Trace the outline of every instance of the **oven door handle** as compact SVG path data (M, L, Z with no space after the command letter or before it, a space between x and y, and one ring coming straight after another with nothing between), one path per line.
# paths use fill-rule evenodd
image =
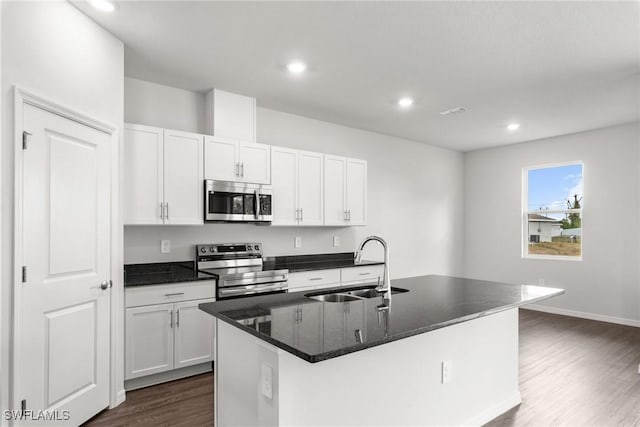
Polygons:
M251 294L262 293L272 291L287 290L287 283L276 283L268 286L252 285L230 288L222 288L218 289L219 298L228 297L242 295L247 295Z

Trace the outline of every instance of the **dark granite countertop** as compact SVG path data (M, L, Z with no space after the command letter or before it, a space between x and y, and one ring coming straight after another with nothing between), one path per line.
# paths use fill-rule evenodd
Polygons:
M230 324L305 360L313 363L336 357L418 334L441 328L538 301L564 293L562 289L509 284L445 276L429 275L392 281L392 287L401 288L408 291L394 294L387 309L379 310L384 304L382 297L366 299L343 303L320 302L309 298L305 294L327 293L332 291L345 292L337 287L329 290L275 294L200 304L200 309Z
M384 261L378 261L362 260L356 264L355 260L355 256L354 252L346 252L342 253L320 254L269 257L264 259L265 268L276 269L287 269L291 272L297 272L343 268L368 266L373 265L383 265Z
M195 271L195 266L193 261L185 261L183 262L171 262L138 264L129 264L124 266L125 278L124 283L124 287L141 286L159 284L165 284L205 280L216 280L216 276L202 272Z

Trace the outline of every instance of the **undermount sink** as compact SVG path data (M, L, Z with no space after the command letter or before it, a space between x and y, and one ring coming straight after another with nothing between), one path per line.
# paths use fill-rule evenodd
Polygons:
M329 293L331 294L311 295L306 297L324 302L337 302L335 303L344 302L348 302L360 300L361 298L354 296L346 294L336 293Z
M320 293L308 294L304 295L309 298L324 302L348 302L379 297L383 295L383 293L379 293L375 288L354 288L339 290L329 293L323 294ZM410 292L407 289L391 287L391 294Z

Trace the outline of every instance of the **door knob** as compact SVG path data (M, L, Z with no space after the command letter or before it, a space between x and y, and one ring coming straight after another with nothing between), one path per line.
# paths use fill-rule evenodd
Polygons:
M110 280L106 280L102 282L101 281L100 288L103 290L105 290L112 287L112 281Z

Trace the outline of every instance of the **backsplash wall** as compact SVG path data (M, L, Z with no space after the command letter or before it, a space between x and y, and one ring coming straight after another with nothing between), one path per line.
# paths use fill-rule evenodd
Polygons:
M246 224L206 224L202 226L126 226L124 234L124 263L156 262L194 259L194 245L200 243L255 241L262 242L266 256L354 251L361 239L370 234L379 234L389 242L391 250L391 277L398 278L432 273L461 275L463 263L462 231L463 225L463 154L406 140L307 118L264 108L257 108L257 130L258 142L363 159L368 160L368 225L364 227L269 227ZM184 97L183 90L127 78L125 89L125 121L132 121L131 117L144 117L148 126L168 126L162 122L172 97ZM371 243L364 256L373 259L382 259L382 249ZM171 241L171 253L160 254L160 242L163 238ZM161 93L167 96L167 101L159 111L158 102ZM302 248L294 248L294 239L297 235L302 238ZM173 121L183 123L200 123L196 120L178 118ZM332 247L333 236L340 236L340 247ZM175 115L193 114L176 109ZM184 130L198 132L198 128ZM144 115L137 110L145 108Z

